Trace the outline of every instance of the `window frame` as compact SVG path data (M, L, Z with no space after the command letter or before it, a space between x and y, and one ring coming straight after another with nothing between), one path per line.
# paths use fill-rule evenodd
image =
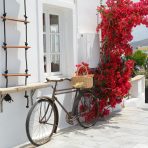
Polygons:
M47 76L51 76L62 75L63 64L61 63L65 63L63 61L64 57L63 59L63 52L64 46L63 48L64 44L63 45L64 41L64 37L63 39L64 35L63 36L64 32L64 28L63 24L64 20L63 13L61 10L56 10L50 9L50 10L45 8L43 9L42 18L42 22L43 20L43 14L45 14L45 33L44 31L42 27L43 32L42 35L44 35L45 34L46 38L46 51L45 53L44 44L44 37L43 40L43 59L46 54L46 73L44 70L44 74L47 78ZM55 53L51 53L50 51L51 43L51 37L50 37L52 33L50 31L50 15L57 15L59 19L59 32L54 34L59 34L59 43L60 53L59 51L60 59L60 68L58 72L51 72L51 65L50 56Z

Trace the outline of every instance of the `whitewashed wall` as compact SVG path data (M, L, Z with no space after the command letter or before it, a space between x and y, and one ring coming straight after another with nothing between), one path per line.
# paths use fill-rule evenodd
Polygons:
M27 0L28 5L27 8L27 12L28 18L31 23L28 26L28 43L32 48L28 50L28 58L29 72L32 76L28 80L29 83L36 82L44 81L45 79L43 68L43 53L42 30L42 9L43 3L53 8L61 9L64 13L68 27L69 34L66 35L65 40L68 44L67 43L65 49L67 55L65 65L64 74L71 75L74 70L74 66L79 62L78 54L79 55L78 47L79 33L91 33L95 34L96 22L96 12L97 0L92 1L88 0L78 0L78 7L75 7L74 0L37 0ZM26 99L23 97L25 93L19 93L15 94L10 94L15 101L11 104L4 102L4 112L0 114L0 148L11 148L27 141L25 129L25 122L28 111L29 110L25 108L26 104ZM23 23L7 22L7 43L11 45L24 45L25 39L25 29ZM23 73L25 69L24 49L8 49L8 67L9 73ZM6 0L6 10L8 16L13 16L16 18L22 18L24 14L23 7L23 1L17 0ZM73 103L72 94L65 94L58 97L60 100L70 112L72 104ZM9 78L9 86L24 85L24 78L20 77L14 78ZM0 47L0 73L3 73L5 69L5 57L4 50ZM59 108L60 121L59 125L59 129L64 128L69 126L65 121L65 113ZM37 91L35 96L46 95L50 96L51 90L46 88L45 90ZM3 23L4 22L0 21L0 42L2 46L3 40ZM5 79L2 77L0 77L0 87L5 87ZM69 86L68 81L59 85L59 88ZM0 3L0 15L4 14L3 13L3 5L1 0ZM93 42L98 42L95 38ZM78 20L76 19L78 16Z
M99 3L98 0L77 0L78 10L78 29L79 33L96 33L97 19L97 15L95 14L97 14L96 10Z
M80 36L78 40L78 52L79 54L78 59L79 63L84 62L88 63L90 68L96 68L98 65L100 56L99 58L99 35L94 33L82 33L84 34L80 34Z
M25 130L25 123L26 115L28 111L29 110L25 108L26 104L26 100L23 98L24 94L19 93L17 94L12 94L12 98L14 99L14 103L10 104L4 102L4 112L0 114L0 147L3 148L11 148L15 145L22 143L27 140ZM37 20L36 9L36 0L29 1L29 6L32 6L27 8L27 11L29 19L31 22L28 26L28 40L29 44L32 48L28 50L28 55L29 71L32 75L32 77L28 79L30 83L39 81L38 68L38 58L37 60L38 55L37 38L37 29L36 24ZM24 45L25 39L25 31L24 24L22 23L11 22L7 22L6 29L7 27L7 44L10 45ZM24 50L25 49L8 49L8 65L9 73L18 73L22 72L23 73L25 69ZM6 7L7 15L10 16L17 18L23 18L24 13L23 10L23 1L17 0L6 0ZM4 51L1 47L0 50L0 73L3 73L5 69L5 56ZM19 84L24 84L24 78L20 77L19 78L15 77L16 78L12 78L8 79L10 80L9 86L14 86ZM0 21L0 42L2 46L3 40L3 23L4 22ZM4 87L5 85L5 79L2 77L0 77L0 87ZM3 5L1 0L0 2L0 15L4 14L3 13Z
M91 68L93 68L97 67L99 60L99 36L96 32L97 23L98 23L97 13L96 9L99 3L98 4L98 0L92 0L94 1L86 0L78 0L77 3L77 4L78 26L77 31L78 29L78 61L79 63L83 62L87 62Z

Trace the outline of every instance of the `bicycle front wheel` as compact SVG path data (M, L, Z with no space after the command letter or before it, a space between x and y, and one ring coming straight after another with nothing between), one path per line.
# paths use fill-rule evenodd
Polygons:
M75 106L76 110L75 112L77 117L77 120L80 125L85 128L88 128L92 126L97 122L98 106L96 98L90 93L89 92L87 93L79 94L77 99L76 97L76 102Z
M48 142L51 138L52 134L53 134L56 127L57 115L57 113L54 105L52 101L50 100L42 99L40 100L39 100L33 105L28 114L26 121L26 130L27 136L29 140L33 145L38 146L39 146Z

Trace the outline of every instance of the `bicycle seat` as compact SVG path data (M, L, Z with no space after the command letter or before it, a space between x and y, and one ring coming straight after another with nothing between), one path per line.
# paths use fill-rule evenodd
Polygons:
M59 77L55 76L57 77L52 76L50 77L48 77L46 78L47 82L61 82L65 80L71 81L71 78L65 77Z

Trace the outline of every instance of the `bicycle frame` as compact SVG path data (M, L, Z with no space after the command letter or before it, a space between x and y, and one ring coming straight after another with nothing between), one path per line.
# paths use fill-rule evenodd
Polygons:
M68 116L70 119L74 114L73 110L74 110L72 106L72 115L68 112L66 108L62 105L56 96L57 95L69 93L76 92L75 95L75 99L77 97L79 90L79 89L72 88L68 88L62 89L57 90L57 87L58 81L55 81L55 84L53 88L52 86L53 91L52 96L52 100L54 104L55 102L55 100L64 111Z
M75 105L76 99L79 93L89 92L92 93L91 90L92 89L82 89L82 91L79 87L78 89L76 88L69 88L61 89L57 89L57 85L59 81L60 82L65 81L63 80L48 80L49 82L53 82L55 83L53 87L53 85L51 86L53 90L52 95L52 100L55 105L55 103L56 101L59 105L64 111L67 115L69 119L73 119L71 118L75 117ZM73 93L71 92L77 92L75 93L74 102L72 107L72 111L70 112L68 112L66 108L62 105L56 96L57 95L69 93ZM65 80L69 80L70 79L65 79Z

